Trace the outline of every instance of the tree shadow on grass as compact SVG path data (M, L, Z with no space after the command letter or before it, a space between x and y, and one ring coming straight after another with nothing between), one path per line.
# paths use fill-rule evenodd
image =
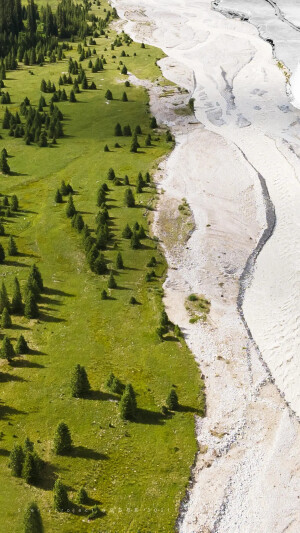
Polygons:
M114 401L119 401L120 397L120 396L117 395L112 393L105 392L98 390L92 390L86 397L86 399L92 400L109 401L107 400Z
M0 448L0 456L7 457L9 457L10 456L10 452L7 450L3 448Z
M55 317L52 315L47 314L43 312L40 312L39 319L40 317L40 320L45 322L52 323L57 323L66 322L66 320L62 318Z
M97 460L108 460L109 458L107 454L102 453L98 452L95 450L82 446L74 446L70 452L69 452L68 456L78 458Z
M63 305L61 301L57 299L53 298L50 298L46 296L42 296L40 299L41 304L48 304L58 305Z
M176 410L177 412L188 413L193 413L199 415L201 415L202 411L203 410L199 409L186 405L182 405L180 403Z
M45 366L35 362L30 361L26 359L20 359L16 360L13 360L11 364L13 367L20 368L45 368Z
M11 416L16 415L23 415L28 414L27 412L23 411L10 407L6 405L0 400L0 419L5 420L9 420Z
M149 425L164 425L165 423L166 418L162 413L154 411L143 409L138 409L136 415L135 420L133 420L137 423Z
M20 376L15 375L7 373L4 373L0 372L0 383L11 382L27 382L27 380Z
M29 349L29 355L39 355L43 356L47 355L46 353L39 350L33 349Z
M30 328L16 324L12 324L10 327L11 330L18 330L27 331L25 330L29 331L30 329Z
M71 294L61 290L48 287L45 287L43 291L43 293L49 295L53 295L67 297L75 297L75 295L73 294Z
M180 342L180 340L176 337L172 335L167 335L163 337L164 342L165 341L174 342Z
M45 461L43 465L40 481L36 484L37 487L47 491L53 490L54 484L57 479L58 478L60 473L67 470L67 469L60 466L59 467L50 463Z
M15 267L25 267L29 268L30 266L31 265L14 260L8 260L6 259L4 263L5 265Z

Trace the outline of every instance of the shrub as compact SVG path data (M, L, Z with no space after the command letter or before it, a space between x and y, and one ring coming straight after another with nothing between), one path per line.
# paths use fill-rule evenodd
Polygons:
M24 533L43 533L44 531L41 515L38 507L36 503L32 502L33 503L30 503L26 510L24 517Z
M73 372L71 380L71 392L73 397L82 397L89 393L90 389L90 385L86 371L84 367L78 364L77 364Z
M129 301L129 304L133 305L137 304L137 302L136 298L132 296Z
M62 455L66 454L71 451L72 445L72 441L70 431L67 425L63 422L61 422L57 427L56 432L54 438L54 450L57 455Z
M129 180L128 175L125 175L124 180L124 185L128 186L129 184Z
M166 133L166 141L169 142L173 141L173 137L170 131L168 130Z
M53 491L54 505L54 509L58 511L59 512L66 512L68 508L69 503L67 491L65 487L59 479L57 479L54 485Z
M145 141L145 145L147 146L151 146L151 140L152 142L151 136L149 133L146 137Z
M172 410L177 410L179 406L178 397L176 392L174 388L172 388L167 398L166 403L167 407Z

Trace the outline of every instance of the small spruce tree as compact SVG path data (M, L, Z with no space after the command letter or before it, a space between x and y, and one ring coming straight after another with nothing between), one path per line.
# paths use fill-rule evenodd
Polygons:
M4 329L10 328L12 325L12 323L10 315L7 308L5 307L3 310L1 320L1 327Z
M9 338L5 335L2 342L1 356L6 359L7 359L8 362L12 362L11 361L15 355L14 349L11 342Z
M108 287L109 289L113 289L117 288L117 284L112 272L111 270L110 275L108 281Z
M26 295L24 310L24 316L29 319L34 319L38 318L39 314L38 306L37 304L35 295L30 291L28 291Z
M179 406L178 397L178 396L174 388L172 388L167 398L166 403L168 408L172 410L177 410Z
M124 269L124 265L122 255L120 252L118 252L116 260L116 268L119 269Z
M62 195L59 189L57 189L55 196L55 202L58 203L62 203L63 201Z
M16 256L18 255L18 251L16 243L13 237L11 236L10 236L8 244L8 255L11 256Z
M87 504L89 500L87 492L82 486L77 493L77 497L76 499L78 504Z
M70 431L67 425L63 422L61 422L57 427L54 438L54 450L57 455L62 455L66 454L70 452L72 447L72 441Z
M122 101L124 102L128 102L128 97L126 92L124 91L122 95Z
M22 448L19 444L15 444L10 454L9 461L9 465L11 469L12 475L16 477L20 477L22 476L22 472L24 460L24 452Z
M73 372L71 379L71 393L73 397L82 397L88 394L90 390L90 385L86 371L84 367L78 364L77 364Z
M17 355L29 354L29 348L27 343L23 335L21 334L18 339L15 350Z
M134 207L135 205L135 199L131 188L128 187L125 192L124 198L124 202L127 207Z
M5 254L4 249L1 243L0 245L0 264L3 264L5 260Z
M72 194L69 194L68 201L66 209L66 214L68 218L72 218L75 215L76 211L74 204L73 198Z
M53 491L54 505L54 509L59 512L66 512L68 508L69 503L67 491L65 487L59 479L57 479L54 485Z

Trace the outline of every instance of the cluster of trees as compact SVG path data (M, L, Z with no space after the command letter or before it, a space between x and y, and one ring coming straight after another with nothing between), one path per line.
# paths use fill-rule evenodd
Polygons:
M170 331L174 333L175 336L179 338L183 336L179 327L179 326L170 321L166 312L163 310L161 314L159 327L158 327L156 331L158 336L161 341L163 341L164 337L164 335L168 334Z
M6 107L2 125L3 129L9 129L9 136L24 137L25 142L27 145L33 142L37 143L40 147L44 147L48 146L48 137L52 139L52 143L55 144L57 138L63 137L64 134L62 125L63 115L57 106L51 102L49 108L49 113L44 112L40 112L46 103L42 96L39 105L39 111L31 106L28 99L26 99L21 103L20 111L25 120L25 126L22 125L20 117L17 112L14 116Z
M18 198L14 193L9 199L6 195L2 197L2 201L0 205L0 215L3 216L7 217L11 217L13 212L17 212L19 207L19 203ZM0 162L2 159L5 161L7 157L7 153L5 148L4 147L0 156ZM5 231L3 223L3 222L0 218L0 234L1 236L5 235ZM2 263L3 262L5 258L3 255L2 259ZM1 257L0 259L0 264L1 262ZM7 166L6 169L7 171Z
M42 460L35 451L33 441L32 443L28 437L25 440L24 445L15 444L10 454L9 463L11 470L12 475L16 477L22 477L26 482L26 483L35 485L39 482L44 464Z
M134 420L136 416L137 410L137 406L136 395L134 390L131 384L127 384L125 387L119 379L112 373L111 373L108 378L106 385L112 392L116 394L121 395L119 406L120 411L120 415L123 420Z

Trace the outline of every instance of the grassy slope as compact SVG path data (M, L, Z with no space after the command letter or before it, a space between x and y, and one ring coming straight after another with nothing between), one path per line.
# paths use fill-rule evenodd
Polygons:
M77 193L75 203L89 225L95 227L94 217L97 211L95 202L97 187L105 180L108 167L113 166L120 176L129 175L131 183L135 183L138 171L146 172L169 148L162 138L152 148L144 148L140 154L129 154L130 140L121 139L122 148L108 153L103 152L104 143L114 146L113 127L118 120L123 124L141 125L144 132L148 132L147 95L141 88L127 88L130 101L126 104L116 99L107 106L104 96L106 89L111 88L115 97L119 99L125 87L117 81L123 78L116 69L119 59L113 64L110 51L105 54L108 61L106 72L92 75L99 89L80 93L77 104L59 103L65 116L64 127L67 136L56 147L45 149L25 145L21 139L11 139L4 131L0 149L4 146L12 156L9 161L12 170L20 174L1 179L1 192L5 194L17 193L23 211L6 223L6 231L15 235L21 256L1 267L1 275L10 290L15 274L24 283L33 260L39 264L47 289L42 304L41 321L14 320L15 327L7 333L14 339L22 332L36 352L11 368L4 364L1 370L11 376L1 386L1 430L4 435L0 445L0 495L1 523L7 533L22 532L23 507L34 498L39 503L47 531L56 532L96 531L121 532L153 531L170 532L174 527L179 502L184 493L195 451L193 411L199 407L200 382L195 362L183 342L158 342L155 333L161 309L161 279L149 284L145 284L146 264L154 252L161 261L157 273L163 277L165 270L164 260L155 249L155 243L148 239L143 250L133 251L119 233L125 224L137 220L147 225L144 208L127 209L123 207L124 187L112 186L109 195L115 236L128 268L116 276L120 288L113 291L114 300L100 301L100 291L107 286L107 277L97 277L88 270L78 234L71 227L65 215L65 206L54 205L54 192L63 178L71 182ZM22 442L27 434L35 442L37 451L48 464L42 487L31 487L10 475L7 455L15 442ZM106 516L89 525L81 515L56 513L52 509L52 485L57 474L69 486L71 499L82 484L106 512ZM9 73L6 85L12 97L11 111L15 109L27 95L33 104L38 104L40 82L43 77L57 83L61 72L67 71L67 60L56 64L29 68L35 73L32 77L25 68ZM139 408L138 423L126 424L120 420L117 404L105 388L105 382L111 370L124 382L131 382L136 390ZM127 67L139 76L155 78L161 75L154 62L161 52L153 48L141 49L139 45L130 45L130 58L125 59ZM93 391L90 401L70 398L68 376L77 362L86 366ZM73 457L57 458L51 450L54 430L60 420L68 422L76 448ZM177 384L180 401L187 409L166 420L159 414L171 384ZM137 197L143 207L154 199L154 188ZM132 307L127 303L133 294L142 305ZM97 53L101 53L108 40L98 39ZM105 256L114 262L118 251L111 249ZM0 239L6 248L7 236ZM114 52L118 59L122 48ZM71 55L78 60L75 49Z

